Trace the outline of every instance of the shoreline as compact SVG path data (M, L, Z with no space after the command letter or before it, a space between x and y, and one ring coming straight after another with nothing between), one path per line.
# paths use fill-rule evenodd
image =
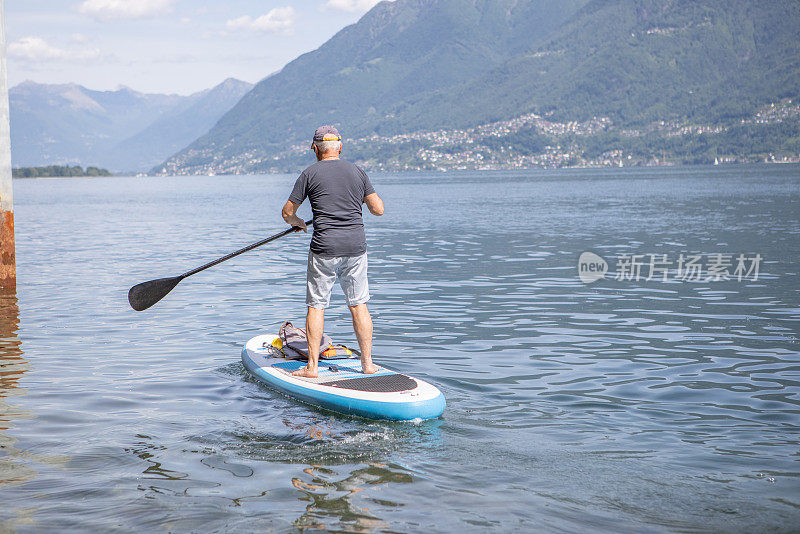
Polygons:
M522 167L482 167L400 169L371 168L365 167L366 172L398 175L402 174L425 173L488 172L529 171L576 170L601 169L629 169L688 168L706 168L759 167L771 165L800 165L800 158L796 161L750 162L729 162L693 164L671 163L662 164L628 165L585 165L544 167L540 166ZM168 173L140 174L136 176L148 177L230 176L275 175L296 174L302 172L302 168L292 170L288 170L277 172L273 170L266 170L262 172L220 173L216 172L212 174L200 172L196 173ZM353 163L360 164L357 160Z
M544 167L539 166L525 167L461 168L401 169L397 170L387 169L365 169L371 173L392 174L396 175L422 173L494 172L529 171L578 170L601 169L648 169L671 168L700 168L759 167L772 165L781 166L800 165L800 158L796 161L746 162L721 162L717 164L686 164L676 163L637 165L584 165ZM212 174L200 173L189 174L167 173L148 174L139 172L133 173L121 173L109 176L55 176L13 177L12 180L25 180L79 178L99 179L120 178L183 177L201 176L209 177L244 176L283 175L300 173L302 169L279 172L270 171L239 173L216 173Z

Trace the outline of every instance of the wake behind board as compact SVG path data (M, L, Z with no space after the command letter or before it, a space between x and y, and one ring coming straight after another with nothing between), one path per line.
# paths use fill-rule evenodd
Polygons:
M245 368L261 382L283 393L307 403L341 413L373 419L404 420L436 418L443 413L445 406L444 396L436 387L426 382L379 366L379 371L368 376L362 373L359 358L320 360L318 377L311 379L292 376L291 372L306 366L306 361L288 359L273 344L279 336L271 335L259 335L249 340L243 348L241 357Z

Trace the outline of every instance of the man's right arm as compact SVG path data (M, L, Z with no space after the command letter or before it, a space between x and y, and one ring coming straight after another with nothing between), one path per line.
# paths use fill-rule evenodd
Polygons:
M307 232L306 223L295 214L307 196L307 177L305 171L299 176L287 201L282 210L282 218L290 225L301 229Z
M374 192L364 197L364 201L366 204L369 210L373 215L380 216L384 213L384 207L382 199L378 195L378 194Z
M300 205L288 199L282 210L282 218L290 225L298 228L297 232L301 230L307 232L307 228L305 222L296 215L296 213Z

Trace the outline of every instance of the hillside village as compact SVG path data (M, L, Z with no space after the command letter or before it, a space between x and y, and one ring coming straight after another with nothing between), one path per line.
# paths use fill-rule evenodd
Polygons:
M697 124L678 121L655 121L642 128L617 128L609 117L593 117L589 120L561 122L535 113L529 113L511 119L482 125L473 128L425 131L389 136L373 135L345 141L345 154L367 168L375 171L454 170L494 170L505 169L674 165L681 162L665 151L644 154L611 146L600 154L588 156L581 142L601 134L619 134L620 138L676 138L694 136L711 136L728 131L732 126ZM296 144L268 159L253 151L223 160L216 159L199 169L184 170L172 161L162 168L158 174L242 174L250 172L286 172L308 160L308 145ZM800 106L788 98L761 108L753 117L740 120L740 125L766 125L800 121ZM712 163L750 163L760 161L794 163L800 162L800 154L779 155L767 154L758 159L722 154L714 159ZM511 142L521 133L533 134L548 142L538 150L526 150ZM412 157L407 156L408 150L403 150L400 156L385 155L391 148L416 146Z

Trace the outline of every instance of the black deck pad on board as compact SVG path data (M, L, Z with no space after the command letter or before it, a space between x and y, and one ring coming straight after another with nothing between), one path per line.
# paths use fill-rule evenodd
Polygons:
M391 374L389 375L369 376L349 379L337 380L320 383L319 385L329 386L360 391L375 392L395 392L411 390L417 388L417 383L413 378L400 374Z

